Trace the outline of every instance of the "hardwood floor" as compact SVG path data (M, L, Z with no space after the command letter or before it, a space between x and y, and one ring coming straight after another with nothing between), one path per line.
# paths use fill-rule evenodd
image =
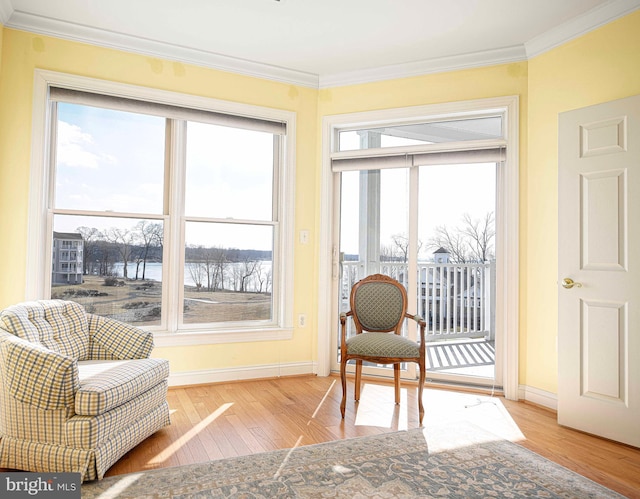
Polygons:
M168 398L172 414L172 424L152 436L130 451L108 470L107 476L181 465L341 439L409 429L419 427L415 386L403 386L401 404L395 406L392 384L364 380L360 403L356 405L353 400L353 379L348 385L349 392L345 420L341 419L339 409L341 390L339 377L295 377L170 388ZM468 421L503 438L508 439L630 498L640 498L640 450L559 426L554 412L528 403L510 401L501 397L431 388L424 388L425 427Z
M172 425L154 435L128 453L108 471L107 476L157 468L174 466L334 440L415 428L419 427L415 387L403 387L400 407L393 404L393 387L389 384L365 381L360 402L357 408L352 399L348 401L345 421L341 420L339 408L341 393L339 377L297 377L173 388L169 390L169 402L172 412ZM530 404L477 394L426 388L424 394L425 426L465 420L526 447L541 455L631 498L640 498L640 450L558 426L554 412ZM348 384L349 398L353 396L353 381Z

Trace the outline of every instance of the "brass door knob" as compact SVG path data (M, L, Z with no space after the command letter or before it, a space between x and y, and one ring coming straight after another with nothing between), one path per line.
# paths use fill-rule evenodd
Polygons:
M570 289L574 287L582 287L582 284L578 282L574 282L571 278L564 278L562 282L562 286L566 289Z

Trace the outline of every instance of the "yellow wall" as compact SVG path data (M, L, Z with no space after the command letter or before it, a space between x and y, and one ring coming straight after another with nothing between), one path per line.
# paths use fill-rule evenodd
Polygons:
M557 282L558 258L557 239L558 113L640 93L640 10L530 60L529 65L529 149L525 198L522 206L523 218L527 220L524 252L525 278L521 288L526 294L523 302L526 319L521 336L524 343L520 348L524 355L524 376L521 383L554 393L557 391L557 305L558 289Z
M0 77L0 232L2 239L0 246L0 308L24 300L27 233L33 72L37 68L251 104L297 112L297 156L295 222L296 230L313 228L317 209L314 189L315 177L317 122L317 90L232 74L58 39L5 28L2 47L2 71ZM258 342L239 347L232 344L165 349L157 349L156 354L170 359L173 372L241 366L311 361L315 355L317 341L314 326L317 287L315 283L316 256L312 246L295 247L295 291L294 314L306 313L309 319L307 327L296 330L292 341Z
M155 354L170 358L173 372L316 360L317 281L320 174L319 124L325 115L510 95L520 95L520 304L520 384L556 393L557 383L557 114L566 110L640 93L640 12L634 13L526 62L320 90L288 85L5 29L0 40L0 235L0 308L23 299L24 291L33 69L40 68L289 110L298 112L296 200L296 230L311 229L310 245L295 248L295 314L307 313L308 327L296 330L292 341L254 343L242 346L222 345L161 349Z

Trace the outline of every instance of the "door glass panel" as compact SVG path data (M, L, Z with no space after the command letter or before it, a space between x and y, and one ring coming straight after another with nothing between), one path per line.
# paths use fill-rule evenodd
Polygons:
M340 257L341 281L340 312L347 312L350 307L349 299L352 286L359 280L369 275L380 273L393 277L407 286L408 242L409 169L404 169L342 172ZM355 334L352 320L347 320L347 335Z
M421 166L419 173L419 199L418 312L427 321L427 368L429 372L488 378L494 378L495 370L495 251L496 163L464 165Z
M342 173L340 250L342 281L348 303L348 294L353 284L358 280L375 273L382 273L398 279L406 285L406 270L408 259L408 169L394 169L347 172Z

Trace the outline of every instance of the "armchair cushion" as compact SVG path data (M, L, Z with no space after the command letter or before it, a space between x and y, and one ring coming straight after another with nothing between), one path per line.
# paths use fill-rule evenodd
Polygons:
M86 360L89 355L89 335L86 314L82 306L75 302L58 300L43 300L35 302L28 302L8 307L0 313L0 326L21 338L33 343L41 345L48 349L77 360Z
M79 415L95 416L102 414L131 400L136 398L151 388L167 379L169 375L169 363L164 359L142 359L118 361L87 361L79 363L80 387L76 394L75 401L75 412Z
M141 359L149 357L153 348L153 334L125 323L92 314L87 314L88 320L88 329L91 341L90 350L90 360L96 360L100 359L109 360L134 359Z
M415 358L419 356L419 345L413 341L401 336L391 333L382 333L370 332L358 334L347 339L348 351L350 355L359 356L406 358Z

